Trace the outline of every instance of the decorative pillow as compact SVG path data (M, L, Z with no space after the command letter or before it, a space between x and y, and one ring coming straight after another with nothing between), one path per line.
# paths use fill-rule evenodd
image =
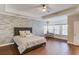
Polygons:
M30 35L31 34L30 31L25 31L26 35Z
M19 31L21 37L25 37L26 35L26 31Z

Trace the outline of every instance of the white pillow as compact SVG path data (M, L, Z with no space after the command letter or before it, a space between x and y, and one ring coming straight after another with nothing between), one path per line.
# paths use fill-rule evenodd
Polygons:
M31 34L30 31L25 31L26 35L30 35Z
M21 37L25 37L26 35L26 31L19 31Z

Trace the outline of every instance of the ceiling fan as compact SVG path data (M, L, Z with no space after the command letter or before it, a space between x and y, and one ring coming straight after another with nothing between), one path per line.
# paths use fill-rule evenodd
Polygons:
M51 12L53 10L49 4L42 4L42 8L43 6L42 11L45 12Z
M33 7L33 4L31 8L30 6L28 9L30 8L31 10L34 9L38 9L38 12L40 9L40 11L45 13L46 12L52 12L50 11L54 9L51 8L51 5L47 4L38 4L34 5Z
M39 9L43 12L49 12L53 9L49 6L51 5L45 4L37 4L37 6L33 7L30 8L41 8Z
M50 5L44 4L42 4L42 11L45 12L50 12L52 9L48 6Z
M44 3L42 6L43 6L42 11L45 12L47 11L47 7Z

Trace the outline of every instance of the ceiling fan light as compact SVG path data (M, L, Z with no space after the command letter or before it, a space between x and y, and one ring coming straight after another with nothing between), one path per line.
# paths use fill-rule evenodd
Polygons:
M41 11L45 12L46 10L46 8L42 8L44 9Z

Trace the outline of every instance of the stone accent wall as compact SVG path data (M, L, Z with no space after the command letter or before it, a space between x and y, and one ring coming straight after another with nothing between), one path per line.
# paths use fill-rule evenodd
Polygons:
M7 15L0 14L0 46L2 44L11 43L12 42L13 34L13 28L16 27L32 27L32 21L24 18L11 16Z

